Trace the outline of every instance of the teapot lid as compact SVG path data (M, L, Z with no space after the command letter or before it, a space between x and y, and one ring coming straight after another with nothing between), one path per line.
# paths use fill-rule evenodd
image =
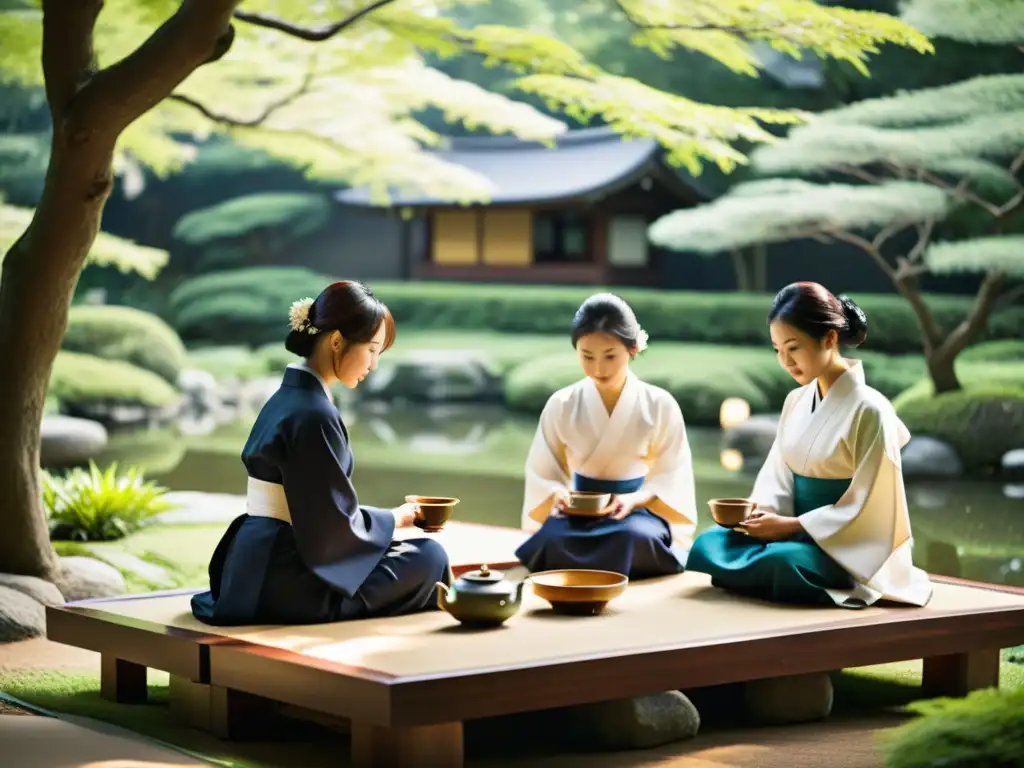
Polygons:
M477 570L465 574L460 578L474 583L494 583L503 580L504 574L500 572L491 571L488 565L484 564Z

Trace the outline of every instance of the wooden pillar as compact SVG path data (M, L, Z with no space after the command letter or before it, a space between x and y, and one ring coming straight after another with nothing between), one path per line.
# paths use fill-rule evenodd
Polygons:
M393 768L398 765L404 768L462 768L464 759L463 748L463 727L461 722L447 723L438 725L407 727L382 727L352 722L351 749L352 765L356 768Z
M972 652L927 658L923 660L922 688L926 697L962 697L975 690L992 687L998 688L999 676L1000 653L999 649L988 649Z
M101 697L112 702L129 704L144 703L147 699L147 667L120 659L106 654L101 654L101 684L100 689Z

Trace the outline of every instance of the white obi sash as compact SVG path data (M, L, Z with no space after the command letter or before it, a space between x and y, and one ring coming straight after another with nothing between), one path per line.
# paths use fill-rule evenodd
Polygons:
M247 483L246 508L246 513L253 516L270 517L291 524L291 516L283 485L259 480L250 476Z

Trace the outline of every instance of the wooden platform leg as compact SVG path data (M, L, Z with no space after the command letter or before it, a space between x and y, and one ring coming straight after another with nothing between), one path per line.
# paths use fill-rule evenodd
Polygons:
M995 648L967 653L927 658L923 659L923 670L922 685L925 697L962 697L975 690L992 687L998 687L999 677L1000 651Z
M205 731L212 731L211 718L211 686L207 684L197 683L181 676L171 675L169 681L169 695L171 716L177 721L190 727Z
M382 727L353 722L351 728L351 755L353 768L463 768L463 724L459 722L428 726L404 727Z
M274 731L272 725L277 706L273 701L243 692L216 686L209 686L210 691L209 704L209 724L211 732L220 738L238 741L247 740L270 740Z
M106 654L101 654L101 697L110 701L129 704L144 703L147 699L147 667L110 656Z

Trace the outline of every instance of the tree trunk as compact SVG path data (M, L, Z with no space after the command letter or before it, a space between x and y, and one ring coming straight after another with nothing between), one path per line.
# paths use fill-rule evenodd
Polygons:
M938 394L960 390L961 385L955 371L955 357L942 356L934 352L926 357L927 368L933 385L934 393Z
M54 132L52 154L42 199L31 224L4 259L0 287L0 359L5 360L8 372L0 381L0 521L0 571L53 579L56 562L41 501L39 482L39 444L41 419L52 367L66 329L68 311L80 271L99 228L102 210L112 184L112 145L90 146L88 131L77 132L72 139L59 125Z

